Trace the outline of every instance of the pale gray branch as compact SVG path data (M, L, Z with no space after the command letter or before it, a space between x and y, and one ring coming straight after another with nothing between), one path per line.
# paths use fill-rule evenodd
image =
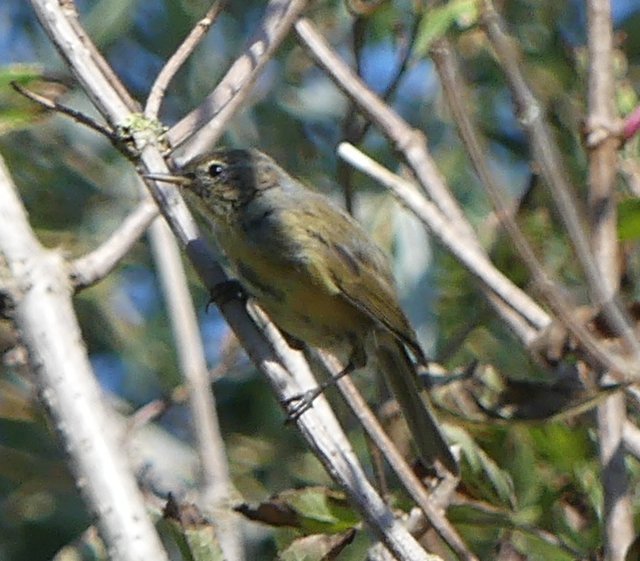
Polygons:
M172 56L163 67L152 86L146 103L144 112L147 117L152 118L157 118L162 101L167 88L172 79L200 42L204 37L224 7L225 3L223 0L219 0L212 5L203 18L199 21Z
M70 264L70 277L76 290L81 290L98 282L108 275L144 233L152 222L158 215L158 207L146 193L144 198L133 211L123 221L107 240L97 248L89 253L77 259Z
M44 249L37 241L28 223L26 214L3 162L0 160L0 207L3 217L0 221L0 250L19 289L15 304L15 318L44 402L69 455L78 486L97 517L98 525L112 557L124 561L161 560L168 559L145 509L144 502L122 448L123 433L119 430L101 395L100 389L91 368L71 299L72 289L65 262L58 252Z
M215 520L219 540L226 558L240 561L244 560L244 554L238 516L229 509L234 494L224 444L220 430L213 392L205 359L205 355L196 314L188 288L188 282L177 244L165 221L157 220L151 225L149 237L174 337L180 370L186 380L190 398L193 423L202 470L201 508Z
M180 161L188 160L214 144L224 131L225 125L238 110L250 92L252 86L267 62L272 58L276 50L288 33L294 22L307 5L307 0L270 0L265 9L265 15L259 28L250 41L244 52L234 63L212 93L208 95L203 103L170 129L167 135L170 145L175 148L186 142L186 146L181 148Z
M503 22L490 0L484 0L482 8L482 23L500 64L503 69L517 109L518 116L523 127L528 134L534 157L549 188L584 273L591 297L594 304L602 307L605 314L612 327L620 334L629 350L634 354L634 362L640 361L640 345L624 310L612 293L610 287L604 280L594 260L589 242L589 236L578 208L578 198L570 185L559 151L547 122L544 117L543 110L526 80L518 58L518 51L513 42L503 30ZM635 377L639 374L636 367L631 375ZM620 374L628 373L628 369Z
M620 267L617 235L616 182L619 141L613 130L616 119L613 58L614 50L610 0L588 0L588 30L589 74L587 134L587 141L589 148L589 213L592 236L591 243L594 260L609 298L613 298L619 289ZM627 551L634 538L634 527L631 497L623 443L623 432L626 422L626 401L624 393L616 393L599 405L597 418L604 499L604 537L606 557L609 561L624 561Z

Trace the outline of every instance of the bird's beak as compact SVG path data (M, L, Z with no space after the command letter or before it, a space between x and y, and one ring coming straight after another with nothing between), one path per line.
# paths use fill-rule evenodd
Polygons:
M158 181L174 184L180 186L184 186L190 183L190 179L184 176L175 174L163 173L152 173L148 174L143 174L143 178Z

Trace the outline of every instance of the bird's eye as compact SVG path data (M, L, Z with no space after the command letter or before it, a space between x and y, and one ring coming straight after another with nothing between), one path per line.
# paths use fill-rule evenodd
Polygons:
M224 168L223 164L217 163L212 163L208 168L208 173L211 177L215 177L214 178L218 176L223 172Z

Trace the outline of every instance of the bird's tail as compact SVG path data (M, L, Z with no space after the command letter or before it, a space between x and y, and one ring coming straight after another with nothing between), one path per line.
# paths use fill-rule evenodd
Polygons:
M446 442L437 424L430 405L426 390L420 387L415 368L403 347L391 334L379 331L376 335L376 350L378 365L383 374L387 385L395 398L406 421L421 460L430 467L437 460L448 470L454 474L459 474L459 467Z

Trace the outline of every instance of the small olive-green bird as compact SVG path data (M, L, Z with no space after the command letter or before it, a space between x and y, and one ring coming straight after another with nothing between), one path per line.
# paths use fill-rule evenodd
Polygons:
M429 466L438 460L451 472L457 473L458 467L433 417L426 392L419 384L415 369L407 353L407 348L420 365L427 362L415 334L399 304L390 267L385 255L354 219L324 196L308 189L289 175L268 156L255 149L245 150L220 150L200 156L173 174L149 174L148 178L181 185L188 205L210 223L216 238L244 288L260 305L283 332L293 338L348 358L347 370L365 366L368 356L375 358L406 420L421 459Z

